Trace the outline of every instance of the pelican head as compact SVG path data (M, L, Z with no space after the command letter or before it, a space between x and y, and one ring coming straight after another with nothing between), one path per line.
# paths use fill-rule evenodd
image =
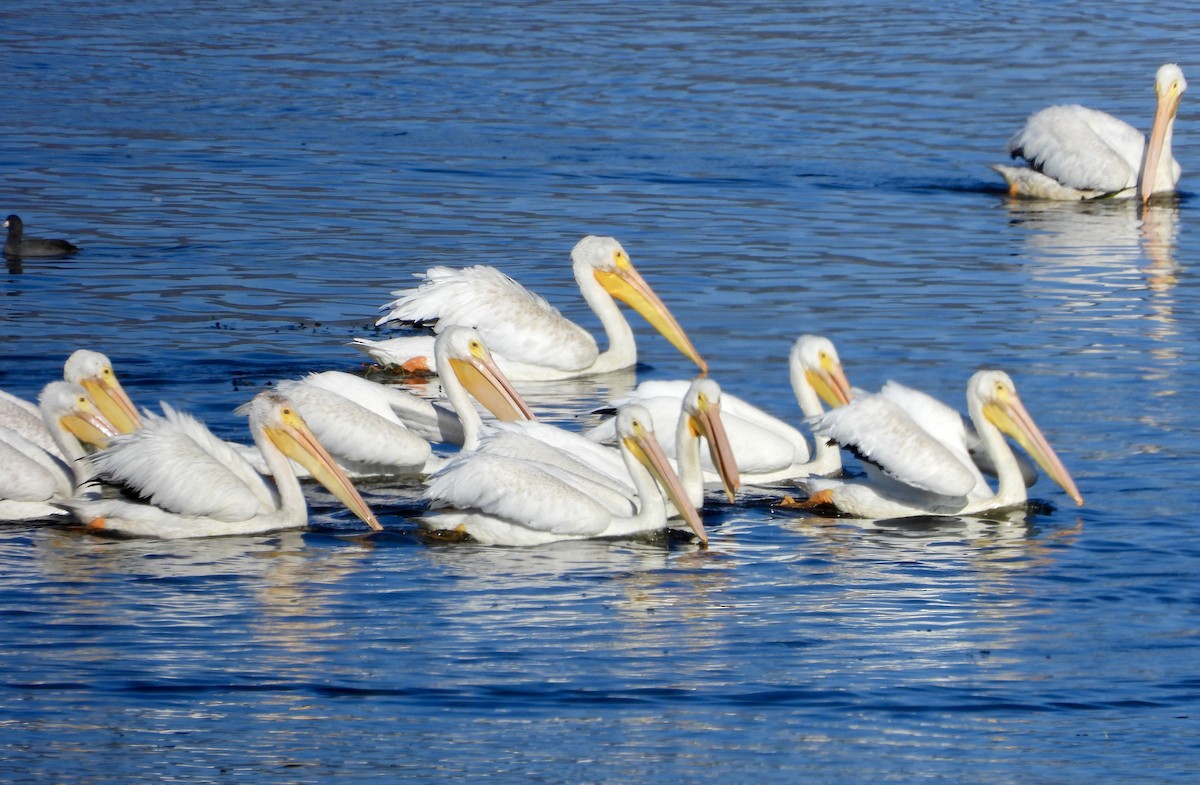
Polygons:
M1072 478L1023 405L1018 395L1014 384L1008 374L997 370L983 370L973 375L968 384L968 403L973 407L978 404L984 418L1004 433L1012 437L1067 494L1079 505L1083 505L1083 500Z
M692 529L702 544L706 546L708 541L706 531L695 507L691 504L679 478L671 466L654 434L651 417L647 409L637 404L628 404L618 410L616 418L616 430L619 443L647 470Z
M634 309L680 351L699 366L702 374L707 374L707 365L669 310L633 266L627 253L616 239L611 237L587 236L580 240L572 250L572 260L576 278L582 285L588 272L613 297L624 302Z
M45 419L47 428L53 433L61 430L72 435L82 443L101 449L108 447L108 439L121 433L101 412L83 387L72 382L58 381L47 384L39 395L39 407Z
M795 342L792 349L789 365L792 369L802 371L805 379L827 405L834 408L849 403L852 396L851 387L845 374L835 347L830 339L820 336L802 335Z
M1160 179L1160 162L1163 152L1167 150L1168 160L1162 163L1170 168L1175 166L1169 152L1171 131L1187 82L1180 67L1175 64L1165 64L1158 69L1155 82L1155 89L1157 102L1155 115L1146 149L1141 175L1140 192L1143 203L1149 200L1157 186L1162 185ZM1169 181L1161 190L1174 190L1175 172L1170 172Z
M704 438L707 442L713 464L721 477L724 488L730 503L734 503L736 493L740 486L740 476L734 455L720 416L720 406L721 388L716 381L707 377L699 377L693 381L683 399L682 411L693 434Z
M123 433L131 433L141 427L141 419L134 405L119 382L108 357L102 353L88 350L78 350L71 354L64 365L64 379L83 387L107 419Z
M435 342L434 353L439 375L443 375L443 368L450 368L456 377L469 392L501 421L532 420L537 418L495 362L479 333L474 328L456 325L448 327L439 334Z
M382 527L369 507L347 476L316 438L304 420L286 397L275 391L269 390L260 393L248 403L238 408L237 412L248 416L252 431L260 430L285 455L307 469L313 477L358 517L378 532Z

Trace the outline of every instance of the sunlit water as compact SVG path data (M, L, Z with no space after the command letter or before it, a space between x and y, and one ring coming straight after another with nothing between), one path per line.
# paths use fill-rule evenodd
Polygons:
M1195 186L1200 158L1192 96L1184 96L1175 149L1186 171L1181 198L1156 207L1009 203L989 169L1027 113L1052 102L1080 101L1148 127L1156 66L1177 59L1189 73L1200 13L1187 3L1135 7L834 3L819 5L540 3L193 3L149 1L0 6L0 58L8 84L0 132L3 211L21 214L31 235L67 237L85 249L73 260L10 262L0 307L0 387L32 399L78 346L108 352L131 395L150 407L161 399L201 416L223 437L244 438L245 422L231 411L272 380L365 362L346 342L375 334L376 309L429 264L497 264L594 329L569 275L568 250L585 233L616 235L692 336L723 387L796 419L784 363L793 338L808 331L833 338L854 384L870 389L893 377L961 406L966 377L985 364L1007 369L1087 499L1080 510L1044 478L1034 489L1036 513L1010 520L857 524L778 509L766 490L705 511L713 545L704 553L681 541L576 543L525 550L431 543L417 536L418 487L365 488L387 531L360 537L362 525L314 491L312 529L267 537L167 543L100 538L63 525L11 525L0 531L0 779L11 782L270 781L757 782L1192 782L1200 757L1197 427ZM638 321L642 363L634 373L526 390L540 413L569 426L643 378L689 376L689 363Z

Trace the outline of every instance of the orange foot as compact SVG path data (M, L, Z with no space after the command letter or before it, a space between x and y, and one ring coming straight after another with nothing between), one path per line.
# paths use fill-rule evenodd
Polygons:
M804 509L810 509L818 507L833 505L833 495L831 490L825 489L809 496L806 500L800 501L789 495L784 497L781 501L778 506L785 508Z
M406 372L416 374L429 374L433 372L428 363L428 358L424 356L417 356L409 359L399 366Z

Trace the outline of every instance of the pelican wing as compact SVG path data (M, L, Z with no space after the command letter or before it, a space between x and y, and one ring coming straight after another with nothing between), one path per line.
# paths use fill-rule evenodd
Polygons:
M434 329L439 332L451 323L476 328L494 354L510 360L568 371L586 368L594 363L599 353L595 339L582 328L568 320L552 305L495 268L481 265L459 269L433 266L424 275L424 280L416 289L396 291L397 299L385 307L391 310L377 322L434 322Z
M962 458L922 428L896 403L880 394L853 399L851 403L813 418L811 422L816 437L830 439L881 470L885 475L912 487L949 497L965 497L977 485L976 473L964 463Z
M45 501L57 496L65 496L71 493L72 485L70 472L62 462L13 430L0 426L0 500L27 501Z
M150 416L139 431L113 439L108 448L88 458L100 478L132 488L165 510L190 517L209 517L225 521L242 521L274 510L277 504L274 493L264 480L231 445L220 440L199 421L164 404L164 416Z
M364 474L401 474L419 471L431 455L430 444L398 421L385 404L380 412L367 408L371 401L352 400L342 395L306 381L284 380L277 383L276 389L291 401L320 442L343 467Z
M604 533L614 517L608 509L549 466L530 461L480 453L468 453L454 459L428 479L425 497L436 504L476 511L504 519L533 530L568 536L593 536Z
M404 426L421 438L431 442L461 444L463 439L461 423L454 412L407 391L388 385L375 382L356 375L338 371L327 371L310 374L304 378L305 382L340 395L386 419ZM429 356L433 357L431 340L429 346Z
M975 429L958 411L927 394L894 381L887 381L879 393L901 406L919 426L953 451L961 460L973 462L983 473L995 476L997 472L991 457L987 454ZM1038 477L1036 467L1025 455L1013 453L1026 485L1031 487Z
M897 405L924 431L932 436L940 443L953 451L961 459L966 456L968 423L959 412L937 399L923 392L894 381L888 380L881 389L879 394Z
M1135 187L1140 169L1145 139L1142 133L1127 123L1106 113L1078 105L1060 105L1045 108L1031 116L1024 127L1009 141L1008 148L1012 157L1026 159L1034 169L1040 171L1062 184L1079 190L1112 193Z
M586 471L608 479L632 492L634 487L627 468L617 449L599 444L585 436L547 423L535 421L521 421L512 423L497 423L497 431L517 433L544 446L550 455L562 456L583 466ZM554 462L538 457L540 462Z
M59 455L60 451L51 436L37 406L0 389L0 427L6 427L20 434L51 454Z

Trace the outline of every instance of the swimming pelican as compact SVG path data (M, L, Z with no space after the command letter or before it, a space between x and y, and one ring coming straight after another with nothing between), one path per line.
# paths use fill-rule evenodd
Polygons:
M37 405L0 389L0 427L17 434L24 440L33 443L43 450L62 459L59 449L45 423Z
M1024 407L1009 376L1000 370L977 371L967 383L967 401L971 420L997 473L997 491L991 491L963 442L942 442L935 434L920 428L896 403L882 394L857 397L852 403L815 418L813 428L818 437L831 439L862 458L868 470L867 481L812 478L802 482L811 495L806 505L830 504L852 516L878 519L940 514L972 514L1018 506L1027 501L1026 485L1005 434L1011 435L1066 492L1078 505L1083 503L1075 483Z
M28 520L61 516L67 512L53 502L71 498L80 486L91 477L90 470L83 458L87 453L87 445L103 447L119 431L103 417L85 391L77 385L59 381L48 384L39 396L39 411L44 421L43 431L53 440L54 450L46 449L17 430L0 425L0 520Z
M412 394L347 373L334 371L312 374L300 380L282 380L275 387L291 401L317 437L342 468L356 476L424 476L441 465L445 459L433 455L430 441L464 443L477 441L482 421L469 396L473 395L501 421L532 418L533 413L497 367L475 329L455 326L438 335L434 355L454 413Z
M100 353L87 350L78 350L71 355L64 365L64 378L66 382L83 387L105 420L125 434L137 428L138 418L135 408L120 384L107 357ZM0 390L0 426L19 433L22 437L62 460L69 460L60 451L52 428L47 426L41 406Z
M584 435L545 423L529 421L500 424L480 441L479 452L500 457L533 461L553 466L578 478L577 486L608 506L615 514L630 515L636 512L638 505L637 489L619 450L596 442ZM696 508L703 508L705 475L701 463L700 440L706 441L714 475L721 483L730 502L734 501L740 482L732 451L722 421L720 385L712 379L700 377L691 383L681 401L674 401L683 411L675 416L673 449L675 470L689 501ZM670 509L671 517L677 517L678 512Z
M108 420L123 433L131 433L142 425L140 417L134 405L120 383L107 356L99 352L81 349L71 353L64 365L64 379L68 382L79 384L87 391L96 405Z
M1179 65L1165 64L1158 69L1155 82L1157 105L1148 145L1142 133L1123 121L1108 114L1078 105L1051 106L1032 115L1022 130L1009 140L1008 149L1012 157L1026 159L1026 167L992 165L1009 183L1011 194L1058 200L1075 200L1111 196L1126 198L1138 193L1144 203L1155 194L1174 192L1182 169L1172 156L1171 147L1174 120L1187 84Z
M429 478L425 496L434 508L444 508L422 519L422 525L430 529L460 531L485 544L508 545L534 545L564 540L628 536L666 528L668 511L659 483L674 506L678 509L703 545L708 539L701 521L656 440L648 411L632 404L617 412L618 446L637 491L638 510L631 515L617 513L579 487L578 476L548 464L475 452L461 454Z
M586 236L578 242L571 253L575 278L585 300L600 319L610 346L600 352L595 339L581 327L566 319L557 309L492 266L477 266L461 269L430 267L418 289L392 292L399 297L387 306L391 310L376 322L432 322L435 333L454 323L477 327L505 374L514 381L556 380L631 368L638 358L633 331L615 302L615 297L630 305L705 373L708 367L673 316L631 263L628 254L613 237ZM377 341L357 338L353 344L382 364L425 370L432 344L429 335Z
M966 449L972 460L983 474L995 477L998 472L980 437L969 421L957 410L928 394L890 379L880 389L879 394L896 404L923 430L933 435L940 443L960 445ZM1017 462L1026 487L1032 487L1038 477L1035 464L1023 453L1012 453Z
M114 439L108 448L88 458L100 478L135 490L149 503L136 503L119 499L71 499L61 503L91 528L166 539L259 533L305 526L308 520L306 499L288 460L295 460L374 531L382 528L356 489L314 436L287 398L274 391L264 391L237 410L249 417L250 431L274 479L273 486L233 449L194 418L163 405L164 415L148 417L138 431Z
M747 484L769 484L812 475L836 474L842 468L838 448L818 439L811 455L805 434L790 424L735 396L725 395L722 399L721 416L742 481ZM822 401L833 407L847 403L851 396L851 389L835 347L828 338L803 334L794 343L789 356L789 376L800 409L807 418L823 413ZM664 432L674 428L680 411L680 400L690 384L684 380L653 380L641 383L631 395L615 403L637 403L649 409L657 430ZM613 440L613 423L611 419L588 431L589 438L606 443ZM714 464L707 460L704 465L706 476L713 479ZM669 456L673 457L669 445L663 445Z

